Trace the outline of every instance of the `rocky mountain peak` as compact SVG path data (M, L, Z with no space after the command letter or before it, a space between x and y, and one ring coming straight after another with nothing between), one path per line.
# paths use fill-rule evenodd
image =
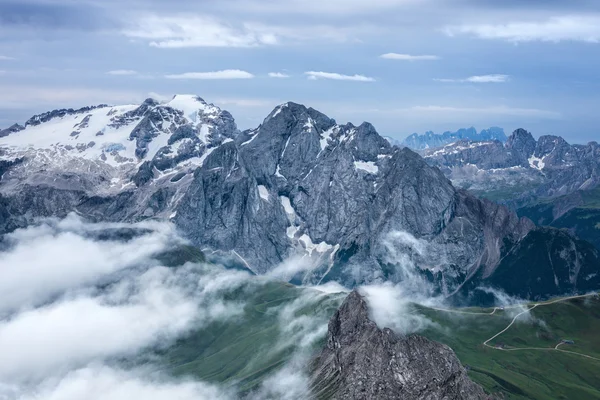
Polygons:
M16 123L11 126L5 129L0 129L0 137L8 136L9 134L21 131L21 130L25 129L25 127L19 124Z
M520 128L514 131L508 138L505 146L510 149L522 149L527 150L531 149L531 154L535 148L536 142L531 133L524 129Z
M482 389L468 378L466 371L450 348L417 335L401 336L387 328L381 329L369 318L369 309L366 301L355 289L347 298L329 322L326 345L313 363L312 381L316 397L324 397L338 399L483 399L489 398Z

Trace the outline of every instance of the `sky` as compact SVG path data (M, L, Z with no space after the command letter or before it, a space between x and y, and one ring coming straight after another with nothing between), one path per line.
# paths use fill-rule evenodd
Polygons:
M257 127L274 107L289 100L319 109L340 123L371 121L381 134L401 139L414 132L455 130L459 128L499 126L509 132L521 126L537 136L557 133L573 144L597 140L600 123L600 2L589 0L327 0L194 0L0 0L0 128L25 120L37 113L63 107L75 108L98 103L119 104L139 103L148 97L166 99L177 93L195 94L231 112L241 129Z

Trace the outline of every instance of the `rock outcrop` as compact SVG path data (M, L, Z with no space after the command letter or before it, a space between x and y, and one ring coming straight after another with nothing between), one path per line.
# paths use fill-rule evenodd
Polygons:
M329 323L326 345L314 361L312 367L312 390L317 399L377 399L432 400L489 399L481 387L472 382L454 352L447 346L417 335L401 336L387 328L381 329L369 318L368 306L365 300L357 291L352 291L332 318Z

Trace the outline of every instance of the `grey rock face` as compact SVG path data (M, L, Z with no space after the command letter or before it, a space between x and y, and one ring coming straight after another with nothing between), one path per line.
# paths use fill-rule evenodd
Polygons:
M329 323L326 345L313 363L312 383L315 397L322 399L429 399L433 400L468 399L489 399L482 388L472 382L452 350L446 346L417 335L403 336L398 335L388 328L381 329L369 318L368 305L357 291L353 291L332 318Z
M16 123L14 124L8 128L4 129L0 129L0 137L8 136L9 134L21 131L22 130L26 128Z

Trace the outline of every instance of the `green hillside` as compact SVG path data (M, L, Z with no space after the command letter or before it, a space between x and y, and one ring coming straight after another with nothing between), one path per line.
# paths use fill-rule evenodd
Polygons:
M466 314L430 309L415 305L417 311L439 324L421 333L430 338L449 345L456 353L463 365L468 366L470 377L491 392L502 392L506 399L600 399L600 311L600 301L597 296L538 306L530 311L532 317L522 314L508 330L484 346L484 342L507 327L517 310L498 310L491 315L492 309L473 309L465 311L487 314ZM555 348L563 339L574 340L574 345L561 344L558 352ZM567 351L583 354L593 358L584 357ZM503 346L502 351L494 346ZM526 348L530 350L517 350Z

